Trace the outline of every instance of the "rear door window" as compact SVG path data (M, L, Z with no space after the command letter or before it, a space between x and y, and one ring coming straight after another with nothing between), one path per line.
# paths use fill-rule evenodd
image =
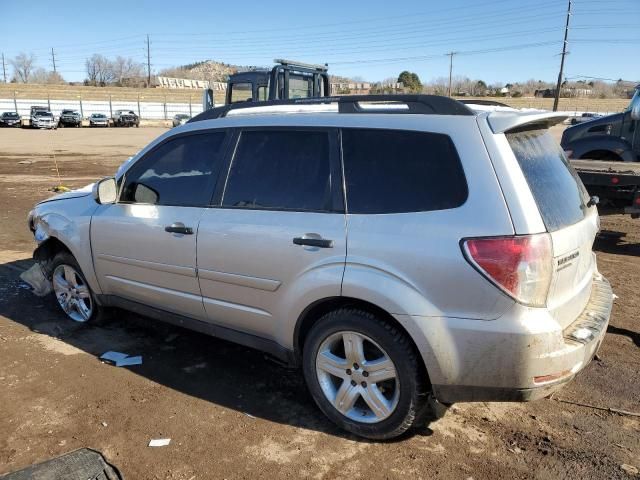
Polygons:
M223 206L256 209L268 209L310 211L327 211L331 209L331 189L329 133L325 131L268 130L264 131L242 131L231 166L224 195Z
M576 223L585 217L588 194L577 174L567 161L562 150L547 129L530 129L505 133L507 138L534 197L546 227L551 232Z
M425 132L389 130L342 129L343 158L347 195L347 212L355 214L381 214L441 210L459 207L466 201L468 190L465 176L457 153L452 141L447 135Z

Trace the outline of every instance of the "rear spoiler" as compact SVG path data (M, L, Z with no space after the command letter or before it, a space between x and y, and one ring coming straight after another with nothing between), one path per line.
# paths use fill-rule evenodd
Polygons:
M510 130L522 127L530 127L539 125L542 128L548 128L562 122L568 118L567 114L554 112L508 112L496 111L488 114L487 119L491 128L494 133L504 133Z

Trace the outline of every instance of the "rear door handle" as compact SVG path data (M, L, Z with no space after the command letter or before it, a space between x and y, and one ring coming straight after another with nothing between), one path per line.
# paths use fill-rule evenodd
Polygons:
M312 238L296 237L292 240L295 245L308 246L320 248L333 248L333 240L324 239L320 238Z
M180 234L191 235L194 233L192 228L191 227L187 227L181 222L175 222L168 226L165 227L165 231L171 233L176 233Z

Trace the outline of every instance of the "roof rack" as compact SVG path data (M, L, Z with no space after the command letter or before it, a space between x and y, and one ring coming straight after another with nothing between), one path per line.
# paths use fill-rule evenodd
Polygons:
M465 116L474 115L473 111L465 105L458 101L447 97L431 95L401 95L366 95L319 97L264 101L260 102L241 102L207 110L192 118L188 123L205 120L223 118L232 110L256 108L261 107L289 105L289 106L306 105L316 105L338 103L338 113L360 113L411 114L461 115ZM385 105L398 104L405 104L408 108L398 109L393 109L386 107L376 108L376 104ZM370 104L363 108L362 103Z
M297 67L325 72L329 71L328 70L328 64L320 65L322 64L313 64L305 63L297 61L284 59L274 59L274 63L279 64L284 66Z

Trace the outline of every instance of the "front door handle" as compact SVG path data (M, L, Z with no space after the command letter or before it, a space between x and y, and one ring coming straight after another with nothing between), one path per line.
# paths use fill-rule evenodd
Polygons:
M191 235L194 233L192 228L191 227L187 227L181 222L175 222L170 225L165 227L165 231L171 233L176 233L180 234Z
M295 237L292 242L296 245L308 246L320 248L333 248L333 240L324 239L320 238L315 238Z

